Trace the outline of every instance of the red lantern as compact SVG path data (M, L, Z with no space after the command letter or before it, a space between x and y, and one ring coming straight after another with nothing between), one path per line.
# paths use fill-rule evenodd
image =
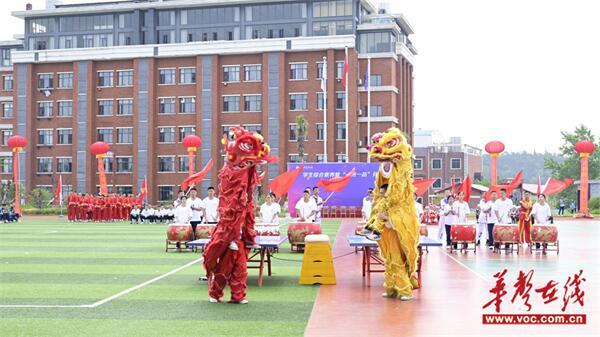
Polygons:
M7 141L7 145L12 149L21 149L27 145L27 139L24 137L19 135L16 135L9 137Z
M485 151L490 154L499 154L503 152L505 148L505 146L502 142L498 141L491 141L487 143L485 147Z
M580 154L590 154L594 152L595 148L595 146L593 142L589 141L578 141L574 146L576 152Z
M183 145L187 148L188 152L193 152L197 151L197 148L201 146L202 142L200 137L195 135L188 135L182 140Z
M93 143L90 147L90 149L91 153L97 156L106 154L110 149L110 147L107 143L100 141Z

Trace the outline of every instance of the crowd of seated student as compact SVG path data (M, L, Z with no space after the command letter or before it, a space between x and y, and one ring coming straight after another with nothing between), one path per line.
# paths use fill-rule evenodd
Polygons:
M19 219L21 215L15 212L14 207L12 206L2 205L0 208L0 221L4 223L13 222L18 222Z
M174 218L174 210L170 207L146 205L142 208L135 206L130 213L130 223L169 223L173 222Z

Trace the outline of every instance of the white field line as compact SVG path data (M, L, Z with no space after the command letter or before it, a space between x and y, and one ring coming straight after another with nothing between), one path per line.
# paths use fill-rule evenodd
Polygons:
M465 268L473 273L481 279L486 282L491 282L491 280L487 278L478 272L464 264L454 257L442 249L440 249L441 252L450 258L458 264Z
M199 258L168 272L164 274L130 288L124 290L118 293L98 301L91 304L73 305L46 305L24 304L8 304L4 305L0 304L0 308L94 308L109 302L146 286L167 277L176 273L184 269L201 261L203 258Z

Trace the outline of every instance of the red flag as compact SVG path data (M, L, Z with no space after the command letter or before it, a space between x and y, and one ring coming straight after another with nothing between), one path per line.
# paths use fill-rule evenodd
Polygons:
M511 183L510 183L506 189L507 189L507 194L510 195L514 189L515 189L522 184L522 169L515 177Z
M189 187L201 181L208 173L214 164L211 158L204 168L200 171L186 178L181 184L181 189L185 191Z
M145 197L146 197L148 193L147 186L147 180L146 176L144 176L144 180L142 185L140 189L140 193L138 195L138 204L141 205L143 204L143 201Z
M458 191L459 193L462 192L464 193L464 200L465 202L469 202L471 194L472 184L469 176L468 175L460 185L459 184Z
M62 207L62 175L59 175L59 180L55 193L55 199L60 207L61 205Z
M421 180L416 180L412 183L415 187L415 195L420 196L427 192L427 191L432 184L436 181L436 177L431 179Z
M325 191L337 192L341 191L346 187L350 180L353 176L355 172L355 167L348 173L342 177L337 177L327 180L320 179L316 185L318 187L323 187Z
M547 183L544 189L544 194L549 195L557 194L561 192L568 187L573 184L573 180L569 178L567 178L563 181L558 180L551 177Z
M537 195L540 195L541 193L541 177L542 176L538 175L538 180L537 191Z
M278 198L282 196L287 193L295 181L300 172L303 170L304 164L302 164L294 169L294 170L282 173L271 181L268 186L269 188Z
M345 89L347 84L348 70L348 50L346 47L345 52L345 57L343 69L342 84Z

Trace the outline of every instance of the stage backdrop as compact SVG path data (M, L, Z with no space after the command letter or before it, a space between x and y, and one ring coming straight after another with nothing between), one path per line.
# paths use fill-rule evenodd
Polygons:
M340 192L335 192L325 205L332 206L362 206L362 199L366 196L368 188L374 186L375 178L379 165L378 163L304 163L304 169L298 176L294 184L288 193L288 205L291 216L295 218L295 204L301 197L304 189L314 187L321 178L327 180L336 177L340 177L345 175L355 167L355 175L349 182L345 189ZM321 197L325 200L331 192L323 190L321 186L320 191ZM288 171L292 170L301 165L301 163L288 163Z

